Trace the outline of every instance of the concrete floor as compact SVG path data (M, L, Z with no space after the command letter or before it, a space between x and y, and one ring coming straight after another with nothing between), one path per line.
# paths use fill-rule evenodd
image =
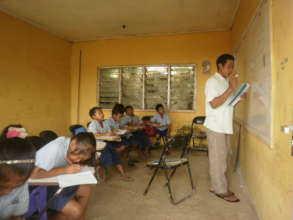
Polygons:
M128 172L136 181L128 183L120 180L116 170L110 169L109 178L106 182L95 186L87 214L87 220L183 220L256 220L258 219L243 189L240 185L239 177L235 172L230 175L231 190L241 199L240 203L230 203L218 198L209 192L208 163L208 159L205 153L200 153L192 152L189 156L191 163L191 167L196 189L191 198L175 206L170 203L167 188L164 187L165 179L162 171L160 172L146 197L142 194L153 172L151 169L147 168L143 162L139 163L133 168L127 167ZM172 186L177 199L189 192L190 188L185 168L180 168L174 177ZM154 154L153 158L157 158L159 151L157 150ZM173 151L171 157L175 157L179 153Z

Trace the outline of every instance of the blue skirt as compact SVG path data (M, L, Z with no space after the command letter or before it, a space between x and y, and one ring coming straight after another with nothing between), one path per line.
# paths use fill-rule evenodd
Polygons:
M49 209L52 210L57 211L61 211L70 200L73 200L75 195L79 188L79 186L72 186L70 187L64 188L60 194L51 202L50 201ZM47 201L48 201L52 198L55 193L59 188L58 186L48 186L47 189Z

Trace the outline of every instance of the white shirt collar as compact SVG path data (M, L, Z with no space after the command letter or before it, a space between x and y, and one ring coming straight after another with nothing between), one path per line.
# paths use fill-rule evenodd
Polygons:
M215 76L222 80L226 80L224 81L228 80L224 77L218 72L217 73L216 71Z

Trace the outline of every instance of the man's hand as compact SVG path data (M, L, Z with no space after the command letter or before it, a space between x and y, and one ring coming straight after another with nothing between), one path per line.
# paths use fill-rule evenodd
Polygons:
M238 82L237 78L233 75L232 75L228 78L229 80L229 88L233 90L234 92L236 90Z
M241 100L246 100L247 98L247 93L245 93L240 97L241 99L239 100L243 101Z

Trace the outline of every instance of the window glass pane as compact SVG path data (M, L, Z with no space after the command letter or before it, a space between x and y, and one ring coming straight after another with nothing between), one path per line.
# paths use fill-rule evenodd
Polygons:
M175 65L171 66L171 77L170 88L171 92L170 101L170 109L173 110L193 110L194 93L195 89L194 87L195 83L195 70L194 66L188 65L182 65L174 66Z
M156 105L160 103L167 107L168 82L168 70L167 66L148 66L147 68L146 66L145 87L145 109L154 109Z
M140 109L142 109L142 100L143 94L142 96L143 88L143 80L144 68L142 67L123 67L122 70L122 103L127 106L127 105L131 105L135 108Z
M119 81L120 69L118 68L102 68L100 72L100 106L103 108L111 109L115 103L119 102Z

